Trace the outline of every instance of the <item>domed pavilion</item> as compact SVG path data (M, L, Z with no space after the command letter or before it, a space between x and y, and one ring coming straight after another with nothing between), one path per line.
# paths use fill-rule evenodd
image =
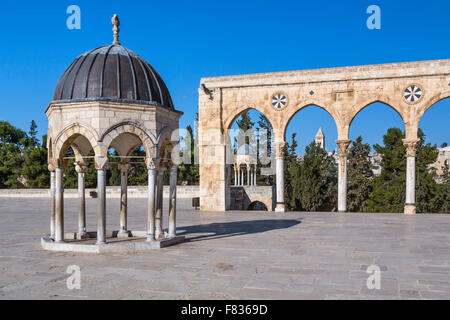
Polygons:
M49 121L47 145L49 152L48 161L51 174L51 217L50 236L42 239L42 244L46 249L68 251L87 251L98 252L112 250L121 241L109 241L110 238L140 238L141 241L127 241L135 249L160 247L179 242L183 237L176 236L176 205L177 159L171 157L178 148L179 138L178 131L180 118L182 112L175 110L169 91L162 79L152 66L134 52L121 45L119 41L119 19L116 14L112 19L114 38L113 44L97 48L80 55L67 69L58 82L51 102L45 111ZM145 164L148 171L148 224L145 231L133 231L127 229L127 187L128 173L131 167L132 152L141 145L145 151ZM78 174L78 196L79 200L78 221L78 231L65 234L64 221L64 168L69 165L74 165ZM120 218L117 231L106 232L106 172L109 165L118 165L121 172L121 187ZM85 187L84 177L88 167L88 158L93 158L97 172L97 232L86 231ZM163 179L165 170L170 170L170 184L168 232L163 231ZM120 160L113 163L108 152L109 148L114 148ZM73 158L65 157L70 147L73 152ZM89 239L96 239L89 248L83 243L89 243Z

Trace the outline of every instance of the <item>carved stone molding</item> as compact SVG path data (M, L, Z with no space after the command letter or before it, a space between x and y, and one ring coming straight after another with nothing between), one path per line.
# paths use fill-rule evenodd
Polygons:
M344 155L345 157L347 154L348 148L351 142L351 140L336 140L336 144L338 145L339 150L339 154L340 156Z
M122 172L129 172L131 169L131 164L127 163L119 163L118 165L118 169Z
M88 169L88 167L86 163L82 162L75 162L74 165L75 165L75 169L77 173L86 173Z
M275 143L275 147L276 155L277 158L283 158L285 154L286 141L285 143L284 141L282 142Z
M417 146L417 145L420 140L418 139L403 139L403 143L406 148L407 156L410 156L414 157L416 156Z
M158 158L146 158L145 161L146 165L148 170L154 170L158 169L160 163L160 159Z
M109 162L107 157L95 157L95 166L97 170L107 170Z

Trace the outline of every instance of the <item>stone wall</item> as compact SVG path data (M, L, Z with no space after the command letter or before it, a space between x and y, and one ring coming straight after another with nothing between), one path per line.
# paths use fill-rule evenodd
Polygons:
M251 204L257 202L264 203L268 211L273 211L275 208L275 187L271 186L238 186L234 187L234 186L230 188L231 193L230 194L231 199L230 210L248 210Z
M257 186L255 187L230 187L231 197L231 210L248 210L250 204L257 201L264 203L269 211L273 211L275 198L274 193L274 187ZM50 191L47 189L0 189L0 198L46 198L50 197ZM190 199L200 196L200 190L199 186L177 186L177 198L182 199ZM147 187L128 187L128 198L147 198ZM107 187L107 198L120 198L120 187L115 186L113 187ZM66 189L64 192L64 198L78 198L78 193L76 189ZM164 197L169 198L169 187L164 185ZM90 198L90 191L97 191L94 189L86 189L86 198Z
M50 191L47 189L16 189L12 190L4 189L0 189L0 198L43 198L50 197ZM189 199L190 198L198 197L199 193L199 186L177 186L177 197ZM147 198L147 187L128 187L128 198ZM107 187L107 198L120 198L120 187ZM79 195L76 189L66 189L63 195L67 198L75 198ZM169 198L169 186L164 186L164 197ZM92 191L96 191L96 189L86 189L86 198L90 197L89 193Z

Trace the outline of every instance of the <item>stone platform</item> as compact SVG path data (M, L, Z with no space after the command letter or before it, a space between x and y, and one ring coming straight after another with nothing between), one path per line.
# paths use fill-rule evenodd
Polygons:
M259 212L201 212L191 209L191 200L177 199L177 234L187 238L183 243L162 249L128 253L124 252L97 254L46 251L41 248L40 238L49 231L49 199L1 199L0 209L0 299L228 299L450 299L450 215L354 214L289 212L285 213ZM130 201L128 227L132 230L144 230L147 222L147 202L144 198ZM119 199L107 199L107 230L117 230L121 213L118 208ZM66 199L65 204L66 231L76 230L78 222L76 199ZM373 265L379 266L381 273L381 290L367 289L368 268ZM75 265L81 269L81 290L69 290L66 282L71 275L68 268ZM87 199L87 230L96 230L97 200ZM167 205L164 210L163 227L167 227Z
M41 245L44 250L66 252L91 253L128 253L137 252L168 247L185 241L185 236L167 237L152 241L147 241L146 232L142 231L129 231L129 237L120 237L118 231L114 231L112 232L107 232L107 244L97 244L96 239L96 232L88 232L85 236L81 237L75 233L66 234L64 242L56 242L48 236L41 238Z

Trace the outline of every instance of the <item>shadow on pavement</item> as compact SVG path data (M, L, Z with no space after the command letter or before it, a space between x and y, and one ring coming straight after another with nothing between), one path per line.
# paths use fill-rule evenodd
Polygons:
M290 228L301 223L301 220L278 220L273 219L269 220L261 220L241 221L231 222L215 223L200 225L179 227L176 234L186 236L186 241L196 241L216 239L248 234L262 233L268 231Z

